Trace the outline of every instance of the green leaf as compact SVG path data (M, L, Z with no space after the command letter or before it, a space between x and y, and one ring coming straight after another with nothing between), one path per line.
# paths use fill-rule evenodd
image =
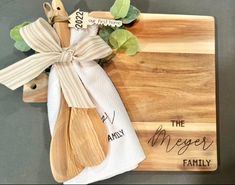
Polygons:
M109 41L110 34L115 30L112 28L107 26L103 26L99 31L99 35L107 44Z
M16 26L12 29L10 30L10 34L11 40L12 38L15 42L14 45L16 49L20 51L25 52L29 51L31 49L25 42L22 37L20 33L20 29L25 26L29 24L31 22L24 22L21 24Z
M116 0L114 4L111 8L110 11L112 15L113 15L115 19L118 19L126 17L128 13L130 6L130 0Z
M31 22L25 22L21 24L16 26L12 29L10 31L10 35L11 39L13 39L15 41L22 41L23 39L21 35L20 34L20 28L21 28L29 24Z
M128 12L127 16L122 19L121 19L124 25L125 24L129 24L134 21L138 18L140 14L140 10L135 7L131 5Z
M139 45L137 37L135 36L130 32L126 30L122 29L119 29L115 31L110 35L109 41L113 48L117 50L118 51L123 51L128 55L135 55L139 50Z
M22 41L16 41L14 45L16 49L20 51L25 52L29 51L31 48L26 44L24 40L20 40Z
M138 39L134 36L130 38L122 47L125 52L126 52L126 54L131 56L136 54L139 50L139 46Z

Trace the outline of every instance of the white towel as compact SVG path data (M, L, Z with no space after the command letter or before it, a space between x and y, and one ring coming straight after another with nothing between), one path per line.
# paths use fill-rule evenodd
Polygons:
M95 167L87 167L76 177L64 183L66 184L87 184L102 180L104 180L125 172L130 171L136 168L140 162L144 160L145 156L125 108L113 84L103 69L94 61L89 61L73 65L76 69L88 92L97 108L98 111L108 129L109 147L108 156L103 163ZM48 95L48 112L51 135L53 132L55 123L58 115L60 104L60 98L61 94L59 81L55 70L52 68L49 78ZM71 30L71 46L88 36L96 35L98 30L96 26L92 26L87 29L78 31L74 29Z

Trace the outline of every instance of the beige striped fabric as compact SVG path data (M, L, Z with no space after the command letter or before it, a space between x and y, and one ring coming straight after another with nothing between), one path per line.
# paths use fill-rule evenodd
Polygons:
M14 64L4 69L0 70L0 82L9 88L13 90L25 84L33 79L38 76L47 68L54 64L59 78L63 94L67 102L69 107L84 108L90 108L94 106L82 82L71 64L80 62L84 62L103 58L111 54L113 50L98 36L86 37L83 41L79 42L76 46L72 46L68 48L61 48L59 38L57 34L50 24L40 17L38 20L22 28L20 32L23 38L28 45L38 53L33 55Z

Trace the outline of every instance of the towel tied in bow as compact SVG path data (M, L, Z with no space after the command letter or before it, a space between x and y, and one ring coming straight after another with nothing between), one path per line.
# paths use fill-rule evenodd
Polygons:
M82 82L76 72L72 64L76 63L89 61L104 58L112 53L112 49L98 36L91 36L84 39L76 45L66 48L61 48L60 44L60 40L56 32L46 20L39 18L38 20L20 29L20 32L25 42L38 53L20 61L4 69L0 70L0 82L9 88L13 90L29 82L38 76L47 68L52 65L54 65L58 74L60 83L64 96L69 107L82 108L90 108L95 107L88 94Z

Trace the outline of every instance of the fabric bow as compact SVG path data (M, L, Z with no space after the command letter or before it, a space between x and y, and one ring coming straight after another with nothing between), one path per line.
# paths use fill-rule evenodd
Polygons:
M69 107L84 108L90 108L94 106L84 86L76 72L73 63L84 62L104 58L112 53L112 49L98 36L87 37L76 45L68 48L61 48L60 44L60 40L57 34L47 21L41 18L38 19L38 20L22 28L20 32L23 38L28 45L38 53L20 61L0 71L0 82L9 88L13 90L27 83L41 74L45 69L54 64L59 78L63 94Z

